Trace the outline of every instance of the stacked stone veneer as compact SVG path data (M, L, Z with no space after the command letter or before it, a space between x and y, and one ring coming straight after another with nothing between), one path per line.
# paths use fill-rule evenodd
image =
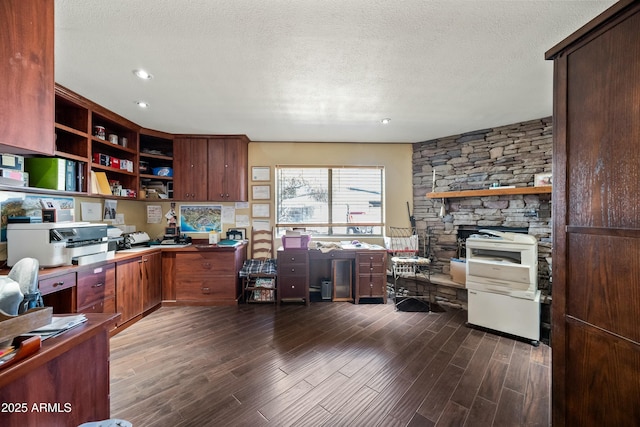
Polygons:
M504 186L526 187L534 185L534 176L539 173L550 173L552 166L552 126L551 117L420 142L414 144L413 155L414 216L419 230L427 230L431 236L431 254L434 260L433 271L449 274L450 258L459 256L457 232L459 228L494 226L528 228L528 233L538 238L539 268L539 288L548 294L549 288L549 273L546 258L551 256L552 232L550 194L530 195L510 195L456 198L444 199L446 214L440 217L442 199L428 199L425 195L433 190L433 170L436 174L435 191L439 192L484 189L495 183ZM451 289L446 296L464 304L466 300L466 291Z

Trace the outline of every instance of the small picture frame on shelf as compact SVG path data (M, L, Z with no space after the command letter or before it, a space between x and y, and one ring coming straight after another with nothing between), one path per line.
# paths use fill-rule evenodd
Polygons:
M535 174L534 181L534 186L538 187L543 186L551 186L552 184L552 173L548 172L550 173L543 173Z

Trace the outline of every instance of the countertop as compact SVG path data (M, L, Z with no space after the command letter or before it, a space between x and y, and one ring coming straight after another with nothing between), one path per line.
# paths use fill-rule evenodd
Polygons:
M212 245L196 242L196 243L184 245L162 245L142 246L129 249L116 251L112 258L98 262L81 266L71 265L67 265L56 267L48 267L39 269L39 279L58 276L77 269L103 265L125 260L139 256L156 252L197 252L201 251L218 252L231 252L244 247L247 243L243 243L238 246L224 246ZM8 275L11 268L5 267L0 270L0 275Z

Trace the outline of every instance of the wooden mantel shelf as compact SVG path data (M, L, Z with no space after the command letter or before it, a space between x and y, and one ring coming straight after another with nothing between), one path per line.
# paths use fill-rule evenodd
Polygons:
M452 198L475 197L489 196L510 195L533 194L543 194L552 192L552 186L539 186L537 187L527 187L505 188L470 190L458 191L436 192L431 192L426 194L426 197L431 199L438 198Z

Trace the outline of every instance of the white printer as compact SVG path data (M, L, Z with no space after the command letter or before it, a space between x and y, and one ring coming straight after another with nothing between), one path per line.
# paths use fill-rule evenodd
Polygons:
M37 258L41 267L54 267L64 265L84 265L108 259L108 247L107 224L95 224L87 222L63 222L59 223L11 223L7 225L7 266L12 266L21 259L27 257Z

